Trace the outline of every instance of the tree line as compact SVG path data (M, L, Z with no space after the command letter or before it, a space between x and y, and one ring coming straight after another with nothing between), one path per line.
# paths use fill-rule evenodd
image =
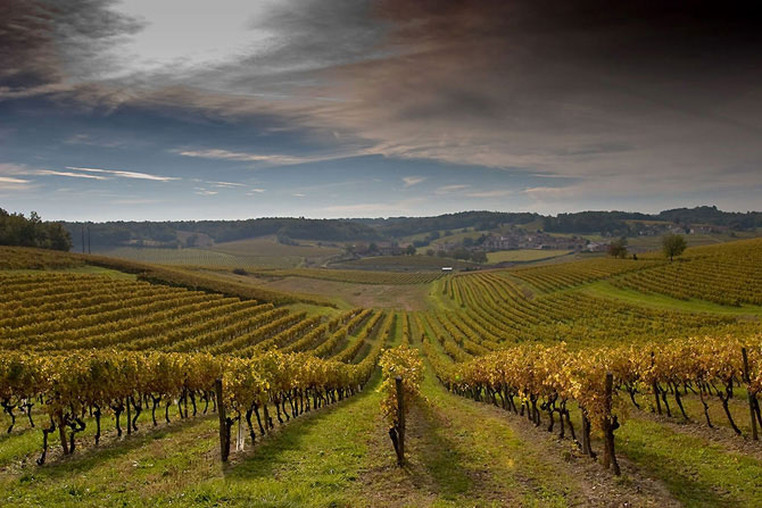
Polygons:
M312 219L301 217L268 217L240 220L136 222L122 221L99 223L68 222L64 224L72 236L77 237L84 226L88 228L93 249L100 250L120 246L193 247L200 236L219 243L271 235L277 236L282 243L293 243L302 240L329 242L376 242L398 240L415 235L427 235L414 240L415 248L425 247L447 231L454 232L468 228L477 231L494 231L507 226L523 226L533 231L539 228L548 233L599 234L613 238L624 236L653 235L667 232L668 226L679 225L687 230L697 224L713 227L721 231L742 231L762 227L762 212L725 212L709 206L674 209L654 214L612 211L571 213L546 216L534 213L514 213L479 211L463 212L430 217L351 218L347 219Z
M10 213L0 207L0 245L32 247L65 251L69 251L72 245L70 234L59 222L44 222L36 212L31 212L28 218L21 213Z
M682 208L666 210L656 214L649 214L614 211L590 211L575 213L565 213L559 214L555 217L549 216L543 218L543 229L547 232L570 233L598 233L610 236L636 236L641 232L647 231L654 226L646 223L632 221L657 221L687 226L693 224L700 224L724 228L734 231L747 231L762 226L762 213L752 211L743 213L739 212L727 212L720 210L715 206L700 206L693 208Z

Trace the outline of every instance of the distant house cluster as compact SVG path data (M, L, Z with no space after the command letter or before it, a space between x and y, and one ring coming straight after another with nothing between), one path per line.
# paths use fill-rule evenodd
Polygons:
M505 235L491 235L483 242L483 248L490 251L521 249L573 250L580 251L587 248L588 240L575 236L555 236L542 232L526 232L521 230L517 230Z
M350 252L357 257L376 256L399 256L408 253L409 244L405 243L401 244L395 241L380 241L376 242L359 242L351 245Z
M669 223L661 221L631 221L629 224L630 231L628 236L661 236L668 233L679 234L724 234L730 232L732 229L726 226L695 223L696 224L684 223Z
M425 239L408 242L387 241L369 242L359 242L347 248L347 254L351 259L370 256L394 256L424 254L423 247L427 247L425 253L429 256L437 256L481 263L487 263L487 253L499 251L516 250L557 250L594 253L607 252L611 241L622 236L661 236L668 233L685 234L713 234L729 232L729 228L722 226L701 224L671 223L664 221L638 220L625 220L622 231L608 231L597 233L595 242L581 234L550 232L515 226L504 228L499 232L485 232L468 235L462 235L469 232L466 227L458 235L449 230L441 234L437 232L428 234ZM446 266L442 271L448 271Z

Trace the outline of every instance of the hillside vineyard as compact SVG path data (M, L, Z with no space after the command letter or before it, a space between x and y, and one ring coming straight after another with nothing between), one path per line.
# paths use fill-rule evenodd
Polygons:
M758 210L762 185L762 20L750 1L320 0L0 0L0 507L414 508L762 508L762 211Z
M757 306L762 289L762 240L751 240L688 250L683 258L672 263L654 255L625 260L601 258L521 268L443 274L378 274L313 269L300 277L373 284L424 285L429 288L429 310L410 312L376 308L339 309L310 304L263 301L235 295L235 285L223 295L188 272L172 272L162 284L157 270L148 278L110 270L92 271L88 256L44 258L50 269L39 269L37 251L2 248L4 270L0 272L0 395L7 434L0 450L37 432L35 454L26 444L21 455L0 455L5 464L27 470L57 461L80 452L95 453L105 437L111 440L220 413L220 433L227 436L227 453L231 453L231 435L237 437L233 457L246 457L246 449L296 418L367 392L366 386L378 384L377 365L383 366L381 414L391 429L397 427L394 377L402 376L406 395L415 407L428 407L426 372L450 393L504 410L507 423L520 418L572 445L577 455L596 458L617 476L621 471L618 434L648 418L659 417L656 426L678 421L693 427L729 429L724 439L756 441L762 424L758 400L762 386L762 333ZM193 290L177 281L194 280Z

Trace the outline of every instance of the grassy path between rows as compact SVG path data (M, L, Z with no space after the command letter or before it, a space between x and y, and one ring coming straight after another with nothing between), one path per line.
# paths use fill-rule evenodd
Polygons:
M376 392L378 373L364 392L339 404L299 418L244 453L234 454L232 463L223 467L218 460L216 417L190 419L155 431L147 430L122 441L78 451L75 456L58 459L41 468L28 464L20 468L6 468L0 475L0 505L61 506L136 506L140 505L253 506L479 506L515 504L542 506L562 506L569 490L555 472L522 451L522 445L497 417L486 421L480 418L481 408L449 394L429 378L425 391L430 404L416 406L411 410L408 467L398 468L379 408L380 394ZM24 454L26 445L34 445L38 432L15 435Z
M289 424L280 434L228 469L224 475L202 483L181 495L195 503L207 505L299 506L566 506L572 495L573 481L533 455L498 416L485 416L483 407L445 392L432 378L428 378L424 390L429 403L413 406L409 420L407 465L403 468L396 467L394 454L379 407L380 395L375 391L377 380L357 397L323 413Z
M715 432L711 429L704 429L691 424L682 425L659 422L647 415L634 413L617 432L617 451L641 470L659 478L665 483L670 491L684 506L701 507L762 507L762 461L752 456L730 450L722 443L714 442L706 436ZM733 435L730 440L742 440Z
M63 506L290 506L564 506L583 503L589 499L573 470L567 469L555 450L555 460L547 460L541 450L545 443L531 443L517 436L499 410L449 394L429 375L423 389L429 402L412 407L409 421L408 466L398 469L379 407L378 373L363 393L329 408L298 418L245 452L233 456L232 463L223 467L218 460L216 416L186 420L157 430L145 430L123 441L114 441L100 447L79 450L75 456L58 459L41 468L28 464L20 468L6 468L0 475L0 505ZM34 445L39 437L37 431L13 436L19 443Z
M578 455L572 442L561 441L514 414L448 393L428 371L422 390L427 401L413 406L409 415L407 467L399 468L379 409L378 372L362 394L291 422L222 466L218 459L216 415L183 421L155 430L147 428L125 440L108 442L100 447L79 450L74 457L56 459L40 469L31 464L20 467L0 467L0 505L33 506L249 506L274 507L327 506L543 506L712 506L762 506L762 465L759 460L723 449L698 436L679 432L665 424L632 415L616 435L625 474L617 479L595 463ZM27 454L29 447L37 447L38 431L7 437L1 445L14 444L5 454Z

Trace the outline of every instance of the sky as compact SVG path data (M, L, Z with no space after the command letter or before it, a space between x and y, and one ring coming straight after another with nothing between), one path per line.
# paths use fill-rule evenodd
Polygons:
M346 217L420 216L469 210L530 211L546 214L587 210L651 211L708 204L732 211L762 210L762 23L751 1L445 0L0 0L0 208L26 213L35 210L48 220L167 220L236 219L267 216Z

